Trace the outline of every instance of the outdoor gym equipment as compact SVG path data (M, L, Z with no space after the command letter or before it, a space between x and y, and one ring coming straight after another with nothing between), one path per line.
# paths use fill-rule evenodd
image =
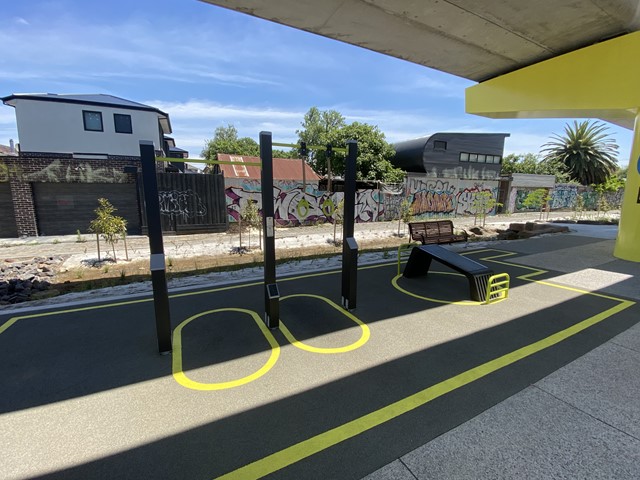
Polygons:
M328 146L308 146L303 142L299 145L272 142L271 132L260 132L260 162L245 163L245 165L261 166L262 202L263 214L265 322L268 328L277 328L279 324L279 304L280 294L276 279L274 199L273 192L273 163L272 150L273 146L281 146L299 148L301 155L306 156L308 149L347 152L345 178L342 266L342 306L348 310L356 308L358 246L354 237L357 141L348 141L346 149ZM161 354L168 354L172 351L171 336L170 309L166 276L166 265L163 245L156 171L156 161L179 162L193 161L210 164L233 164L234 162L197 160L156 157L153 142L147 141L140 141L143 186L150 248L150 267L151 271L158 347Z
M471 298L475 301L484 302L486 298L489 285L489 280L493 273L491 269L477 262L457 253L446 249L438 245L421 245L413 248L402 275L407 278L413 278L427 275L433 259L465 275L469 281Z

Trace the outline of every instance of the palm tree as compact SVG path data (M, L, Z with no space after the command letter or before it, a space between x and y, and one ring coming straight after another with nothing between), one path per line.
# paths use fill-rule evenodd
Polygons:
M572 179L577 181L584 185L600 184L617 171L617 161L618 145L609 136L606 125L600 122L591 124L587 121L578 123L574 120L573 128L568 123L565 127L565 134L561 136L556 134L552 135L552 140L544 145L541 151L544 155L543 161L548 162L556 161L565 165Z

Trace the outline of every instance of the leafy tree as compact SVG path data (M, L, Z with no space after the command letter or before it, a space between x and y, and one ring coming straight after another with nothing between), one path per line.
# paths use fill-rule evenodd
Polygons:
M313 107L306 113L302 123L303 129L298 131L299 141L305 141L309 145L323 145L330 144L335 147L346 147L347 140L354 140L358 141L357 178L361 180L379 180L391 183L402 182L405 172L392 166L390 159L396 154L392 146L386 142L384 135L377 126L356 122L347 125L343 116L334 110L320 111L317 107ZM323 175L328 173L328 165L326 153L322 151L310 151L309 162L316 172ZM334 175L344 176L346 154L339 152L334 152L331 161L331 170Z
M209 161L217 160L218 153L252 156L259 156L259 146L256 141L248 137L239 138L237 129L231 124L226 127L220 127L216 128L213 139L206 141L206 145L201 154L203 158Z
M601 122L588 123L589 121L580 122L574 121L573 126L566 125L564 135L553 134L551 141L543 145L544 161L556 161L565 165L572 179L577 181L583 185L598 184L602 183L616 171L618 146L607 132L608 128Z
M539 160L538 156L531 153L525 154L511 154L504 156L501 168L501 175L509 175L513 173L531 174L535 174L538 166Z
M251 229L260 227L261 222L261 218L257 204L257 202L253 200L249 200L245 206L241 213L241 221L245 223L248 227L248 248L251 249ZM241 236L242 234L240 230L240 244L241 242ZM261 239L260 241L260 248L261 246Z
M413 217L413 213L411 201L406 198L401 201L398 222L398 237L402 236L401 235L401 221L406 225L412 221Z
M116 260L115 245L121 235L123 239L126 234L126 219L112 214L117 210L106 198L98 198L99 207L94 210L96 218L90 222L89 231L102 237L112 248L114 261ZM100 248L98 239L98 258L100 261Z
M475 193L472 205L474 209L474 226L477 222L477 218L480 217L481 221L481 226L485 228L486 222L487 212L493 210L495 207L502 206L502 204L498 202L491 192L487 191L483 191Z
M567 171L567 167L556 159L545 160L541 160L538 155L529 153L525 154L512 154L506 155L503 159L501 170L501 175L509 175L514 173L554 175L557 183L569 183L571 179Z
M530 209L539 209L540 215L540 219L542 219L544 208L547 204L550 199L549 190L542 188L531 191L527 196L522 203L523 206Z
M604 216L612 208L618 208L620 205L611 205L607 198L607 193L614 193L624 187L625 181L614 174L609 177L603 182L596 185L592 185L592 187L598 196L597 207L597 216L600 217L600 211Z

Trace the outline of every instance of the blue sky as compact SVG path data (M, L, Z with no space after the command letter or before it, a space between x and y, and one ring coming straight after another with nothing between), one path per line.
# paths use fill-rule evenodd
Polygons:
M273 131L274 141L293 142L305 112L312 106L340 111L348 120L378 125L391 143L443 131L511 133L505 144L505 153L537 153L552 133L561 133L567 120L495 120L464 114L464 92L473 82L403 61L193 0L32 1L24 0L3 6L3 26L0 30L0 96L26 92L75 93L106 93L154 106L169 113L177 145L190 151L190 157L197 157L216 127L233 124L241 135L257 139L259 131ZM0 104L0 144L8 144L10 138L17 139L14 109ZM611 125L610 132L620 146L620 165L627 165L632 137L631 131Z

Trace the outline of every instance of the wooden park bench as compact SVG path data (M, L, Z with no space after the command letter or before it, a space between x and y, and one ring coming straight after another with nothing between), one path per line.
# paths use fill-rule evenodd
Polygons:
M439 220L435 221L411 222L408 224L410 235L412 240L421 242L423 245L430 244L447 244L457 242L463 242L468 240L468 236L465 231L463 234L455 234L452 220Z

